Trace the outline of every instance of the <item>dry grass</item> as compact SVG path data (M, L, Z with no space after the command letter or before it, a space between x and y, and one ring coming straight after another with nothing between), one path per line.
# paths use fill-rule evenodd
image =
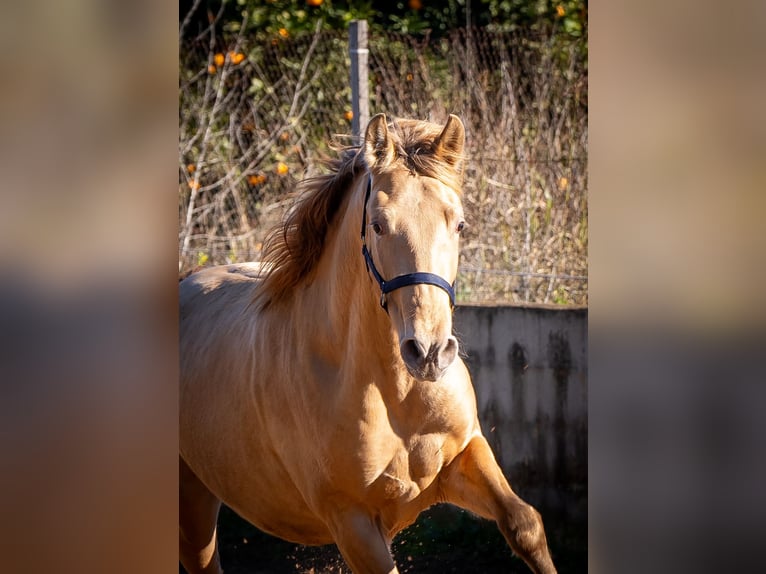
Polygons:
M462 246L457 297L464 302L492 301L587 304L587 77L585 39L571 41L555 35L494 33L478 29L457 31L441 40L391 34L370 37L371 112L443 122L449 112L459 114L467 127L468 155L464 192L469 225ZM320 156L327 153L332 136L351 133L346 35L324 32L296 39L240 38L220 39L210 31L182 49L179 166L179 272L199 265L258 259L262 241L269 228L281 219L297 181L318 168ZM247 55L236 65L229 53ZM223 66L216 66L216 54L225 55Z

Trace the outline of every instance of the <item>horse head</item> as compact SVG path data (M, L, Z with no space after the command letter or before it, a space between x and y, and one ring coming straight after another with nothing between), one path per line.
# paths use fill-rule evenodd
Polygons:
M370 272L381 288L381 305L387 311L398 338L401 357L409 373L419 381L435 381L441 377L457 356L458 343L452 332L453 285L457 274L460 233L465 225L460 193L462 158L465 136L463 123L451 114L443 128L421 138L401 139L397 124L388 125L384 114L379 114L370 121L365 134L364 154L369 173L366 202L362 225L363 251Z

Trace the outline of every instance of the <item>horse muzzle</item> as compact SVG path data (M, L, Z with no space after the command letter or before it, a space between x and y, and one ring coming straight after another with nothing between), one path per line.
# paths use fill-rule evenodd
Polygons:
M458 348L458 342L454 336L449 336L445 340L426 344L414 337L408 338L401 342L400 347L401 356L409 373L418 380L432 382L441 378L446 370L450 366L457 356Z

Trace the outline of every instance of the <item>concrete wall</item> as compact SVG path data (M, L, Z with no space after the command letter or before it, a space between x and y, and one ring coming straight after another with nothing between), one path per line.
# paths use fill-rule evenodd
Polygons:
M482 428L513 488L531 503L570 514L583 515L587 510L587 308L459 306L455 313L455 331L473 378Z

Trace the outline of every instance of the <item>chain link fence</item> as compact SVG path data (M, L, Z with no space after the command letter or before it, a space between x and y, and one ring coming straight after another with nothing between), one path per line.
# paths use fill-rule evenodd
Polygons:
M444 122L450 112L460 116L466 127L468 148L463 203L469 225L463 235L457 293L460 302L493 302L587 304L587 68L586 39L567 39L556 33L502 33L476 28L457 30L444 37L371 32L369 38L370 112ZM218 37L212 29L181 47L179 136L179 269L182 274L204 264L258 260L263 239L271 227L280 221L298 181L321 170L321 158L332 154L331 143L351 144L351 115L348 43L346 34L319 30L300 37L278 34L271 37Z

